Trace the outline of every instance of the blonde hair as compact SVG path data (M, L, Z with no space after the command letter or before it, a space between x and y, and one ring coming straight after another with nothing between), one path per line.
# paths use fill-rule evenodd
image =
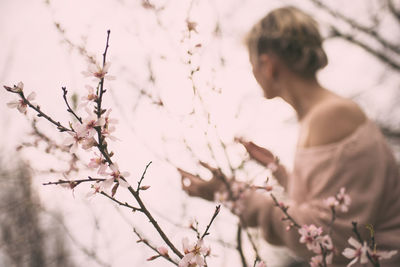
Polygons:
M254 53L258 56L264 53L272 53L279 57L292 71L305 76L314 76L317 71L327 65L328 60L325 52L322 47L322 38L319 32L317 23L313 18L302 11L294 7L284 7L273 10L269 13L255 25L253 27L246 37L246 43L250 54Z

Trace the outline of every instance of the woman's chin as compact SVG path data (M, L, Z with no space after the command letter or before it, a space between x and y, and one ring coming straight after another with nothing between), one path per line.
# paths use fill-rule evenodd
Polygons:
M268 99L272 99L276 97L277 95L266 92L264 92L264 98Z

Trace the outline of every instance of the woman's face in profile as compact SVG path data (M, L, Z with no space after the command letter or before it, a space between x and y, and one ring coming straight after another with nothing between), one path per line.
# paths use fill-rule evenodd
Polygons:
M263 91L263 94L265 98L270 99L274 98L279 95L277 95L275 90L274 89L271 77L270 78L267 72L268 72L268 68L267 64L271 64L271 62L267 61L260 60L259 56L254 54L255 53L250 53L249 57L252 68L253 75Z

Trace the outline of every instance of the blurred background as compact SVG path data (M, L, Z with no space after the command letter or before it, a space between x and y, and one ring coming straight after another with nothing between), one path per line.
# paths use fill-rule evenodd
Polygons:
M111 115L119 120L115 134L120 140L109 144L122 171L130 171L129 182L135 184L151 160L144 182L152 187L141 194L149 208L179 249L183 236L195 241L195 234L186 227L195 218L199 223L199 228L204 230L213 213L215 204L187 197L180 189L180 180L176 166L210 178L210 173L198 166L198 159L219 167L228 175L257 182L265 179L269 172L248 160L244 149L233 141L235 136L241 136L269 148L290 168L294 155L297 133L297 124L294 112L279 99L265 101L253 77L243 39L248 30L271 9L287 5L293 5L309 13L319 22L330 64L317 75L323 86L358 103L381 128L398 159L400 155L400 2L395 0L324 1L320 0L194 0L190 1L156 0L89 0L85 1L1 0L0 5L0 84L11 86L23 80L27 95L34 90L37 94L35 101L48 114L65 124L73 120L63 103L61 86L66 86L72 101L85 96L85 84L95 87L96 83L80 74L88 67L87 58L94 57L99 63L105 46L107 29L111 30L108 60L112 63L109 73L117 78L106 82L104 107L112 109ZM35 114L29 110L26 116L5 106L17 96L0 89L0 266L173 266L164 260L145 261L155 253L141 243L133 231L133 227L158 246L164 244L142 214L123 209L102 196L87 197L90 185L81 185L73 190L59 186L43 186L42 183L67 178L72 180L86 177L92 173L85 166L93 154L80 151L75 158L59 149L65 136L42 120L32 123ZM237 218L223 208L206 239L213 249L208 266L241 266L237 246ZM290 256L286 250L270 246L261 240L257 231L251 231L255 242L268 266L282 266ZM250 267L254 254L247 237L243 234L244 252ZM133 204L133 199L120 189L115 197Z

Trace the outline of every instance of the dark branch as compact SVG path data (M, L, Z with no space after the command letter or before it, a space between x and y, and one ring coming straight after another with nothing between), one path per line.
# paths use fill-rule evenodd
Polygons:
M42 117L44 118L56 126L57 126L57 129L61 132L67 131L71 131L71 130L64 126L59 122L57 122L47 115L41 111L40 107L38 106L33 105L29 100L27 100L22 90L17 92L13 91L11 87L5 86L3 87L9 92L18 94L22 99L26 105L27 105L38 113L37 115L38 117Z
M242 244L242 227L239 222L238 224L237 231L237 237L236 235L237 242L237 246L236 248L240 256L241 262L242 263L242 267L247 267L247 264L246 259L244 255Z
M152 163L152 161L150 161L146 166L144 171L143 172L141 177L138 183L138 185L136 191L139 195L139 191L141 190L141 184L144 178L147 171L147 170Z
M151 244L150 243L147 239L143 238L141 234L134 228L133 229L134 233L136 234L139 239L137 242L142 242L151 249L156 252L159 256L164 258L173 264L177 266L178 266L178 263L177 263L171 259L169 255L164 255L160 254L155 246Z
M362 25L356 21L344 15L343 14L333 10L322 2L323 1L317 0L311 0L314 4L323 10L324 10L334 17L339 19L347 23L351 27L371 36L372 37L384 47L389 49L398 54L400 54L400 49L399 45L394 44L384 39L383 38L378 32L371 27L369 27Z
M130 205L126 202L123 202L125 203L119 201L113 197L109 195L103 191L99 193L105 196L111 200L115 202L121 206L123 206L129 208L134 212L137 211L141 211L141 209Z
M332 37L339 37L344 39L356 45L357 45L365 50L369 53L376 57L389 66L398 71L400 71L400 64L394 61L388 56L383 53L376 50L371 47L365 43L360 41L356 39L351 35L340 32L338 29L331 25Z
M202 240L207 234L208 236L209 232L208 233L210 226L211 228L211 225L219 213L220 209L220 205L217 205L215 209L215 211L208 225L207 226L205 231L201 237Z
M67 91L66 87L62 87L63 93L63 98L67 106L67 111L70 112L82 125L82 118L78 116L77 115L70 106L68 101L67 99L67 95L68 91Z

